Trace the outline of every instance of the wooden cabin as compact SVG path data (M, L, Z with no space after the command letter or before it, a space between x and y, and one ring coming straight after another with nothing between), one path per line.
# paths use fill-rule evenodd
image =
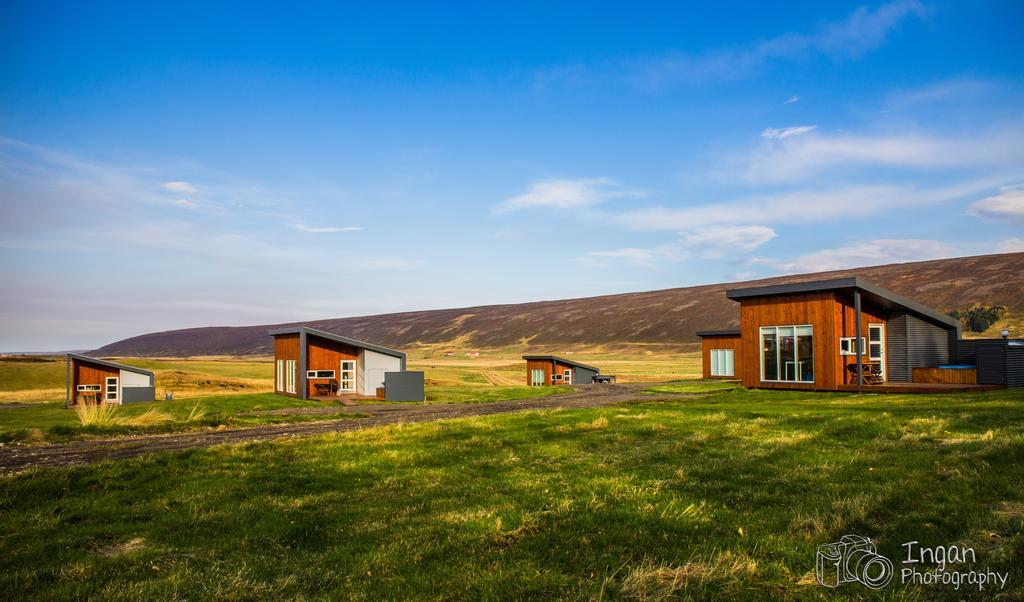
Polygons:
M740 367L743 359L740 347L740 329L727 330L699 331L695 334L701 339L703 378L737 378L741 372Z
M153 372L135 367L74 353L68 353L66 357L66 407L86 402L93 403L118 404L140 402L152 402L155 398L155 376Z
M425 398L423 372L406 372L406 353L312 328L300 326L274 330L269 333L274 339L275 393L304 399L338 397L387 399L394 401L421 401Z
M600 372L598 368L550 355L524 355L523 359L527 361L527 385L532 386L586 384L594 383Z
M706 331L701 333L704 377L737 377L745 387L760 388L823 390L914 390L915 375L923 375L928 368L929 385L947 384L951 387L975 387L974 366L957 365L961 326L960 321L857 277L728 290L726 296L740 304L740 329L729 331Z

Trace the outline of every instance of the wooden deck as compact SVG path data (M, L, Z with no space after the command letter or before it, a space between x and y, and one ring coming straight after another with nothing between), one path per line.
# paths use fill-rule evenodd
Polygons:
M836 390L850 392L879 393L947 393L988 391L1004 389L1006 385L988 385L944 383L918 383L889 383L873 385L866 384L859 387L855 384L839 384Z

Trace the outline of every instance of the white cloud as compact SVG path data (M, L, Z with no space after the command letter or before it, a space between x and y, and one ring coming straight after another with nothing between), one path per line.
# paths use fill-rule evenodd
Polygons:
M920 239L879 239L856 242L833 249L826 249L803 255L791 260L758 259L756 263L766 264L783 273L803 273L835 270L874 265L928 260L952 256L954 250L952 246L939 241Z
M770 39L739 49L719 50L699 55L678 53L637 62L625 77L647 87L658 87L677 81L701 81L711 79L734 79L744 76L771 61L796 59L809 55L825 55L837 59L855 58L882 45L888 35L909 17L923 17L927 11L918 0L901 0L883 5L874 10L863 7L857 9L844 20L829 24L811 34L787 32Z
M898 92L891 97L891 102L896 105L908 105L950 100L962 100L986 95L996 90L999 86L997 82L965 76L961 76L939 81L917 88Z
M719 258L731 254L751 252L777 236L774 230L763 226L729 226L725 227L712 227L700 230L681 233L675 242L652 248L641 248L629 247L606 251L595 251L587 253L584 259L600 258L622 260L641 265L653 265L660 261L680 261L695 256L706 258Z
M997 247L998 252L1003 253L1009 253L1024 252L1024 238L1015 237L1002 241Z
M636 263L647 264L653 264L660 254L657 250L637 248L624 248L620 249L607 251L594 251L586 253L586 257L593 258L602 258L623 260Z
M532 184L527 192L507 199L497 206L497 211L504 212L541 207L563 209L587 207L615 198L641 196L641 192L624 190L612 178L598 177L599 178L565 179L555 179L543 181Z
M1015 223L1024 224L1024 187L1019 186L1003 187L1000 193L977 201L970 205L969 210L972 214L992 219L1005 220Z
M787 99L783 104L791 104L796 103L800 101L800 97L794 95Z
M751 225L753 226L732 226L707 228L697 231L682 234L682 243L684 248L703 257L716 258L735 252L749 252L763 245L776 237L775 231L770 227Z
M916 133L865 135L844 134L824 135L806 130L788 133L789 128L781 130L765 130L762 136L779 140L764 144L741 161L739 166L731 165L725 172L726 177L733 180L737 171L750 183L772 183L798 181L829 174L834 170L876 166L922 169L960 169L981 166L1003 166L1018 167L1024 159L1024 126L1015 125L956 137L940 137Z
M181 181L170 181L162 184L162 187L167 190L175 192L190 193L196 193L197 189L195 186L187 182Z
M681 208L655 207L618 214L617 219L628 227L639 230L691 231L713 225L731 225L748 223L771 224L798 222L803 225L833 221L845 218L862 218L867 215L886 213L896 209L938 205L978 194L1003 182L1001 178L991 178L932 188L892 185L855 186L791 191L768 195L757 195L730 201L702 204Z
M336 233L360 231L364 229L359 226L346 226L342 227L330 226L309 226L302 224L295 224L292 228L309 233Z
M763 138L783 140L784 139L808 133L817 129L817 125L810 125L806 126L795 126L783 128L768 128L762 131L761 135Z
M200 207L197 203L188 199L175 199L172 203L177 206L190 209L194 209Z

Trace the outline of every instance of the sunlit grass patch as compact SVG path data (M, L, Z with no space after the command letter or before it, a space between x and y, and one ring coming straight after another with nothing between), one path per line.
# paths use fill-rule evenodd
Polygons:
M695 558L681 565L657 564L652 561L647 561L628 570L618 586L623 596L629 598L643 600L663 600L672 598L691 587L705 584L710 581L717 581L737 583L755 576L759 569L755 560L746 555L727 551L715 555L707 560Z
M949 433L950 423L949 419L932 416L928 417L913 418L902 425L900 429L903 434L903 439L908 440L934 439Z
M649 387L643 391L650 394L665 393L708 393L728 391L742 388L738 381L728 381L711 379L705 380L696 380L676 381L665 384Z

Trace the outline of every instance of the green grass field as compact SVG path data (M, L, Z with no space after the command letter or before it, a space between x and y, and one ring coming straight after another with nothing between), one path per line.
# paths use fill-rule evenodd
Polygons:
M898 396L749 391L718 384L670 384L717 390L684 401L639 403L594 409L532 412L382 428L313 438L218 448L67 469L47 469L0 480L0 585L18 598L228 598L371 599L442 598L777 599L865 598L870 592L856 583L831 591L814 584L815 547L849 533L871 536L899 568L900 544L914 539L931 546L960 544L976 550L978 570L1009 571L1005 600L1024 597L1024 394L1018 390L978 394ZM988 597L970 589L893 585L883 592L886 599L955 599Z
M159 424L147 425L118 424L106 426L82 425L75 411L65 409L62 403L50 403L0 410L0 442L36 443L69 441L75 439L105 437L136 434L184 431L221 427L240 427L266 424L337 418L333 416L299 414L268 416L248 416L250 412L288 408L319 407L338 403L312 400L301 400L269 393L224 395L147 403L130 404L115 407L115 417L129 419L140 416L151 410L166 414L170 419ZM204 412L202 418L188 420L197 406Z

